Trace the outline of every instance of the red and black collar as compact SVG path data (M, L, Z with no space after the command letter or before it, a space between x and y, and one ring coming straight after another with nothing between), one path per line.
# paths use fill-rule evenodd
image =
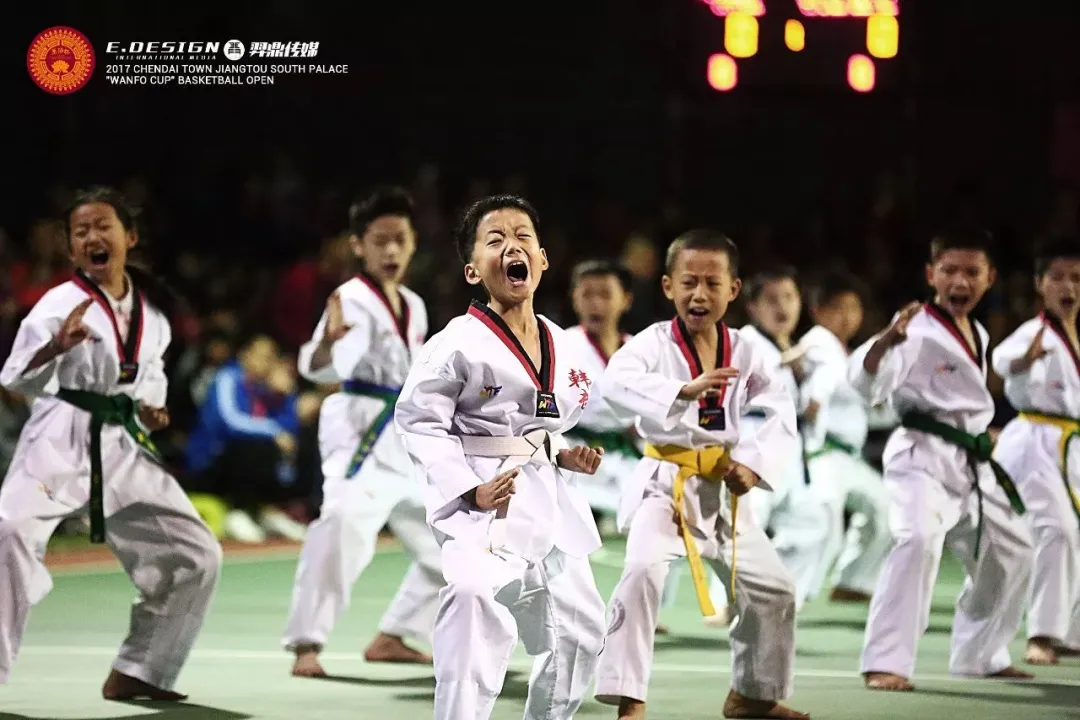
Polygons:
M401 309L400 316L395 311L393 305L381 285L375 278L365 271L361 271L354 276L369 288L383 304L395 322L395 326L400 336L405 343L407 348L409 347L408 332L410 321L410 309L405 297L398 291L398 297Z
M969 357L979 368L983 367L985 359L983 343L976 327L972 326L972 334L974 341L974 348L970 345L951 314L943 308L932 302L928 302L924 306L926 312L944 326L947 331L960 343Z
M675 317L672 321L672 333L681 353L689 368L692 379L696 378L704 372L702 362L689 332L681 318ZM715 368L731 367L732 346L729 328L722 322L717 323L718 338ZM718 392L717 404L723 402L726 396L727 386L722 386ZM703 398L699 403L705 405L708 401Z
M606 367L610 360L610 358L604 349L598 338L583 327L582 330L590 344L601 359L602 363ZM619 347L621 348L628 340L629 336L625 334L620 334L620 340Z
M1080 359L1074 346L1066 332L1064 324L1058 317L1044 310L1040 314L1042 321L1051 328L1050 329L1056 333L1069 352L1078 373L1080 373Z
M553 338L547 324L537 317L537 323L540 339L541 363L537 369L518 339L502 318L488 306L474 300L467 311L469 315L476 318L486 325L517 359L533 381L538 390L552 393L554 382L555 350Z
M132 295L132 309L130 322L126 337L122 337L112 303L103 290L81 270L76 270L72 279L75 285L88 294L103 309L113 326L119 358L122 364L138 362L138 356L144 329L144 297L132 280L128 278Z

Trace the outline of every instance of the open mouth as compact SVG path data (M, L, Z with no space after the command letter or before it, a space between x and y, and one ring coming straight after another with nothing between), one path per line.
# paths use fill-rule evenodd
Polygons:
M1076 305L1077 301L1075 298L1067 297L1061 299L1061 304L1063 308L1067 309L1071 309Z
M93 250L88 255L90 262L93 267L104 267L109 262L109 253L105 250Z
M506 274L508 279L512 285L516 286L525 284L528 279L529 274L527 265L522 261L513 261L506 267Z
M396 276L401 269L401 265L398 263L387 263L383 265L383 270L385 274L392 276Z
M688 315L693 318L697 319L701 319L707 317L709 313L707 309L703 308L690 308L688 311Z
M947 300L951 306L955 308L960 307L964 307L969 303L970 297L967 295L954 294L947 296Z

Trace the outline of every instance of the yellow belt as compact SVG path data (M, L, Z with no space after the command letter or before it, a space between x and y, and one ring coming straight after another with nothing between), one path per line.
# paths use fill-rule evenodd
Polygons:
M712 446L697 450L670 445L658 446L647 444L644 453L647 457L673 463L679 466L673 488L673 498L676 517L684 544L696 594L703 615L709 617L716 614L709 592L708 582L701 556L687 521L683 505L686 481L695 475L716 483L721 482L730 462L727 448L720 446ZM731 571L731 592L734 597L735 585L735 520L737 513L738 497L731 493L732 552Z
M1045 414L1036 412L1025 411L1019 413L1019 417L1033 423L1055 426L1061 430L1061 436L1058 444L1059 462L1067 494L1071 501L1075 513L1080 520L1080 494L1071 485L1069 481L1068 454L1069 443L1075 438L1080 437L1080 420L1072 418Z

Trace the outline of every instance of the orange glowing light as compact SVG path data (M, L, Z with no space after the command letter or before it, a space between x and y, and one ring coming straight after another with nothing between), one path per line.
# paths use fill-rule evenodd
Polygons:
M737 58L749 58L756 54L758 47L758 22L756 18L746 13L733 13L725 18L724 47L731 56Z
M849 86L857 92L863 93L870 92L875 86L875 67L873 61L865 55L855 54L848 59L847 76Z
M708 59L707 76L709 84L713 89L723 92L732 90L737 84L738 79L737 64L731 56L724 54L714 54Z
M843 17L869 17L874 14L895 17L899 15L899 5L898 0L797 0L797 6L802 16L839 18Z
M795 19L786 20L784 37L787 48L794 52L801 52L805 47L805 29L802 23Z
M758 17L763 16L766 12L764 0L703 0L703 2L709 6L714 15L724 17L736 13L743 13Z
M877 58L886 59L896 57L898 50L898 40L899 24L895 17L875 14L868 19L866 42L870 55Z

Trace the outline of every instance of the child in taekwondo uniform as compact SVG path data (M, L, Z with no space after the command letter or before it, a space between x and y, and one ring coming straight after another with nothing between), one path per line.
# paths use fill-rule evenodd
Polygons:
M638 334L612 357L601 383L609 403L629 416L637 416L637 430L649 444L624 494L625 512L631 517L624 572L611 598L609 627L598 673L596 697L601 702L618 706L618 718L644 718L654 641L654 629L664 583L673 561L687 557L703 616L714 616L702 557L728 582L729 600L737 616L730 632L734 668L731 689L723 705L724 717L808 718L780 703L792 693L794 661L795 596L793 581L765 533L739 499L753 487L769 488L786 471L786 463L798 449L794 401L783 382L767 369L758 347L721 322L729 304L739 293L737 248L724 234L697 229L677 238L669 248L663 287L679 313L673 320L657 323ZM743 408L753 401L768 417L752 434L740 432Z
M73 279L48 291L23 321L0 377L3 387L36 398L0 493L0 685L8 679L32 608L53 587L43 559L49 538L62 520L89 508L92 542L108 544L140 592L132 608L129 630L101 692L105 699L179 701L187 697L172 689L203 625L219 577L221 548L176 480L163 468L149 434L169 425L163 355L171 340L164 287L144 270L126 265L129 250L138 243L133 211L118 192L104 187L78 193L66 217L71 258L77 269Z
M436 683L435 720L483 720L490 716L518 638L535 659L525 711L526 720L564 720L575 715L592 681L603 640L604 605L593 578L588 556L600 547L600 538L588 504L571 473L595 474L604 450L569 446L562 435L573 427L587 403L591 385L565 331L534 312L533 296L548 261L538 239L536 210L520 197L505 195L480 200L467 210L457 232L458 249L465 263L465 280L486 290L488 304L476 303L427 342L409 374L397 404L395 422L415 463L427 480L427 517L441 546L445 581L433 641Z
M1080 433L1080 340L1077 336L1077 320L1080 309L1080 241L1058 240L1041 252L1035 267L1036 288L1045 310L1020 326L991 353L994 370L1005 380L1005 396L1020 414L1003 428L993 455L1015 481L1026 506L1035 544L1032 593L1027 620L1028 643L1024 660L1035 665L1057 664L1059 655L1080 654L1080 445L1071 443Z
M970 314L994 280L987 233L960 229L933 240L925 277L935 293L932 303L912 303L899 313L888 328L855 351L850 360L848 380L874 405L889 403L901 418L901 426L891 436L883 454L884 481L890 496L890 522L894 540L870 605L860 669L868 689L911 691L918 642L928 625L934 584L945 544L964 563L967 577L954 614L950 668L954 674L974 677L1031 678L1011 664L1008 645L1018 630L1027 593L1032 557L1031 536L1021 515L1025 509L1009 477L991 458L992 439L987 430L996 408L986 384L988 333Z

